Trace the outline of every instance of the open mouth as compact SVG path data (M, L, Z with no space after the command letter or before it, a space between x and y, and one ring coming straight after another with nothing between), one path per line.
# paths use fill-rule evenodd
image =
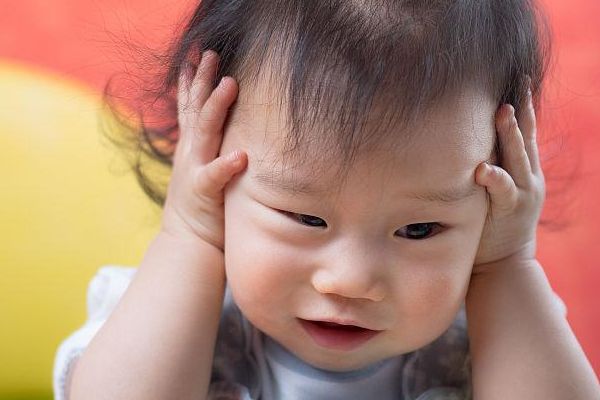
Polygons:
M300 323L306 332L311 336L315 343L320 346L334 349L347 351L352 350L360 346L381 332L352 325L344 325L330 322L320 321L314 321L299 319Z
M368 330L368 329L357 326L351 325L344 325L330 322L320 321L307 321L324 328L341 330L350 331L363 331Z

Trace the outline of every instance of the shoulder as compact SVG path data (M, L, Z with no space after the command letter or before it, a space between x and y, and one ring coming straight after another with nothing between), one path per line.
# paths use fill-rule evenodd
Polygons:
M214 355L209 399L214 400L252 400L258 384L252 346L253 337L256 333L244 318L227 290L225 294ZM137 268L127 266L107 265L98 269L88 283L86 295L87 316L85 323L63 340L56 352L53 371L53 383L55 395L58 400L68 399L67 389L74 364L115 308L137 272Z
M128 287L134 276L138 268L112 265L100 267L89 283L87 290L87 309L88 319L105 319L110 315Z
M86 295L86 304L87 312L86 321L61 342L56 351L53 368L53 389L56 400L63 400L68 398L68 392L69 382L75 363L109 316L127 288L137 269L133 267L109 265L99 268L88 283Z

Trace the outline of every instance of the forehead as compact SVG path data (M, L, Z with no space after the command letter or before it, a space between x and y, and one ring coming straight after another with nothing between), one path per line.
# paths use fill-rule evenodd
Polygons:
M352 166L342 165L335 148L323 147L323 140L315 140L316 145L306 143L295 150L288 150L285 145L289 130L285 113L274 96L264 87L258 86L252 90L240 90L236 104L231 113L224 140L224 147L243 148L249 153L249 168L252 173L274 180L283 176L285 182L328 181L339 179L340 166L350 174L362 171L360 180L372 179L374 174L390 174L392 170L395 177L401 176L408 186L413 186L425 177L434 185L455 176L468 174L481 162L489 159L493 152L495 136L494 117L496 106L493 100L476 89L466 88L463 92L451 99L440 103L430 110L423 119L413 126L393 133L391 141L383 142L359 154ZM344 132L333 132L340 137Z

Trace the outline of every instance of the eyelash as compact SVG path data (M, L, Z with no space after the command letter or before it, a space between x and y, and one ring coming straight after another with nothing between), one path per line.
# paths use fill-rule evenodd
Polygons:
M282 211L285 215L297 222L303 225L310 227L326 228L327 224L324 220L318 217L310 215L290 212ZM428 222L426 223L420 223L410 224L400 229L411 227L420 226L424 226L436 228L440 229L445 227L437 222ZM407 237L407 239L412 240L422 240L430 238L436 235L427 235L422 237ZM312 223L305 221L309 218L312 219Z

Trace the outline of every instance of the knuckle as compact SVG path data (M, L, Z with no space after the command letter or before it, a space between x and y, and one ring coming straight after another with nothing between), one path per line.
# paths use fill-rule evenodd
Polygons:
M210 163L203 167L203 175L201 179L203 179L205 184L208 191L213 192L220 189L223 183L224 178L228 172L228 165L223 158L217 158Z
M524 180L524 188L528 190L536 190L536 187L535 176L530 172L526 174Z
M215 121L220 122L227 114L227 109L220 104L211 103L209 106L211 117L212 115L211 121Z
M216 120L218 120L218 116L216 114L214 110L211 106L207 104L202 109L198 114L198 119L201 123L210 125L211 124Z
M530 192L534 190L535 184L531 176L531 174L530 174L523 177L521 182L519 182L519 188L526 192Z
M204 174L203 179L207 186L208 187L213 188L218 185L219 181L218 177L219 177L221 171L220 167L218 163L214 163L207 165L204 169Z
M504 175L505 170L502 168L497 166L493 166L491 170L492 178L497 181L503 181Z
M217 87L211 94L208 100L206 105L211 108L212 112L216 114L221 114L226 107L226 97L223 88Z
M515 192L514 188L512 184L506 180L503 181L502 192L502 196L507 199L513 199L515 194Z
M195 111L192 104L191 105L189 101L183 101L179 104L178 109L178 119L181 124L185 124L188 123L192 116L194 115Z
M512 196L515 191L515 186L513 182L512 178L508 172L502 169L498 170L498 178L501 192L504 197L508 197Z
M211 94L204 105L203 109L206 109L206 112L210 114L214 117L221 117L227 110L224 98L224 94L220 93L219 89L215 89Z
M195 175L194 184L195 189L196 187L196 195L200 196L204 196L211 191L215 184L215 178L207 166L204 166L199 169Z

